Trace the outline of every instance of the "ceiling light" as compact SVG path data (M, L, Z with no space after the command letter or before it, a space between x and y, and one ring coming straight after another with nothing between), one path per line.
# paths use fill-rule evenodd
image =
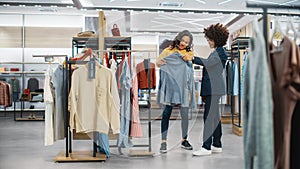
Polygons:
M220 12L215 13L221 15L224 13Z
M256 2L266 4L270 4L281 5L279 3L266 1L258 0L247 0L250 2Z
M73 6L65 6L68 8L73 8Z
M229 2L233 0L224 0L226 1L219 2L218 5L221 5Z
M202 14L210 14L207 12L202 12Z
M19 5L19 7L25 7L27 5Z
M164 11L160 10L156 12L160 13L164 13Z
M81 2L80 3L83 5L81 6L87 7L87 6L91 7L94 6L92 2L90 1L92 0L77 0ZM73 1L74 3L74 0Z
M50 7L51 7L55 8L59 6L55 5L51 5Z
M197 2L204 4L206 4L206 2L202 0L194 0Z
M299 1L297 0L293 0L279 4L281 5L285 5L291 3Z
M185 4L182 2L161 2L160 1L159 6L166 7L181 7Z
M96 11L103 11L103 9L96 9Z
M41 5L35 5L35 7L41 7Z
M149 10L142 10L142 12L146 12L145 13L149 12Z
M189 11L188 14L194 14L194 12L193 11Z
M173 13L179 13L179 11L173 11Z

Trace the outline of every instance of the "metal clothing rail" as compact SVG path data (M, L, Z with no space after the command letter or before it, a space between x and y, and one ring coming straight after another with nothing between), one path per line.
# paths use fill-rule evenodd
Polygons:
M88 63L88 61L84 61L78 60L80 61L72 60L68 60L68 57L66 57L65 62L66 60L65 72L64 70L65 77L64 81L65 86L64 87L66 96L65 107L66 111L65 118L65 135L66 139L65 146L66 146L65 155L67 157L69 157L69 153L72 153L72 133L69 124L68 101L69 89L71 85L71 78L69 78L69 75L71 75L71 65L74 64L84 64ZM95 133L94 132L93 143L93 157L96 157L96 152L97 146Z
M275 5L259 3L249 3L247 0L246 5L246 7L251 8L261 8L263 11L263 32L265 40L266 49L268 49L268 25L268 18L267 20L268 9L287 9L298 10L300 13L300 5ZM291 15L293 15L292 13Z

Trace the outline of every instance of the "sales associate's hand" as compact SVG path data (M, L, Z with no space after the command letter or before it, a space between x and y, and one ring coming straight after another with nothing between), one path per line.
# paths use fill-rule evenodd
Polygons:
M188 61L192 61L194 56L190 55L184 55L182 56L183 60Z
M162 59L161 59L157 61L157 66L160 66L166 64L166 61Z

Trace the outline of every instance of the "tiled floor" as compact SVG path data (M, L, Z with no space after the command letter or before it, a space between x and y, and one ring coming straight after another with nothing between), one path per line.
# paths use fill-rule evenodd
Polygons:
M160 120L152 120L152 136L151 140L152 146L152 151L156 154L152 157L128 157L129 149L123 149L124 156L119 156L117 148L111 147L112 156L105 162L79 162L57 163L53 160L60 151L65 150L65 144L64 140L57 141L54 145L45 147L43 143L44 131L44 122L15 122L9 113L7 117L0 117L0 169L88 169L92 169L96 168L107 169L115 169L119 168L126 169L170 169L174 169L178 168L187 169L243 169L243 161L242 138L231 133L231 125L226 124L222 126L223 132L223 153L204 157L192 157L192 151L184 150L180 148L180 139L181 133L180 124L180 120L171 120L168 138L168 147L169 151L165 154L159 154L160 140ZM202 115L194 112L190 121L189 138L190 143L194 146L194 149L200 149L202 139L202 128L203 124ZM73 150L92 150L92 142L88 140L74 140ZM142 123L144 138L134 139L134 144L148 144L147 131L148 121L143 120ZM146 146L145 148L133 148L133 150L143 149L147 150ZM109 143L114 146L116 142L114 140Z

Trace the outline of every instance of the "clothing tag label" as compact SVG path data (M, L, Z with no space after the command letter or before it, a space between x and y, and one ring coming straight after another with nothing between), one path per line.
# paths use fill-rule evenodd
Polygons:
M95 68L96 70L95 60L96 59L92 58L91 59L88 63L88 78L91 79L95 79Z

